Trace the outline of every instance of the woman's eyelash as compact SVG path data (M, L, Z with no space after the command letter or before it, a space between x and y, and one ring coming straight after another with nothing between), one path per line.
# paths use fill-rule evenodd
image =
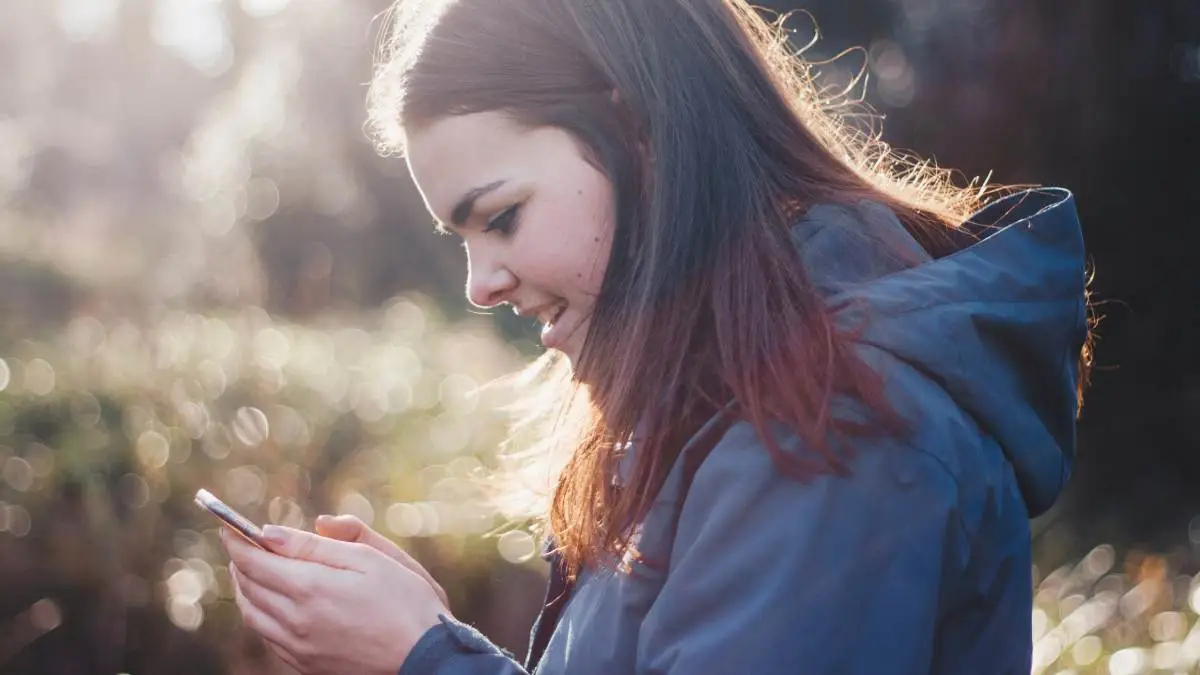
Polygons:
M496 231L502 234L507 235L511 234L515 228L516 218L522 204L514 204L503 211L488 221L483 232L489 232Z

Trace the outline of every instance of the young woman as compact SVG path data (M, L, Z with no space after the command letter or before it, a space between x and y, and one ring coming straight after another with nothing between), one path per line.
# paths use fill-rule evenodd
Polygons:
M404 153L429 209L444 228L462 237L469 256L468 297L478 307L508 306L545 324L542 341L571 374L577 423L560 426L571 448L547 511L554 576L524 667L453 617L437 582L394 545L353 519L322 519L315 534L270 527L275 555L227 540L243 618L301 673L503 674L722 673L1029 673L1031 646L1030 519L1053 503L1070 470L1088 332L1083 244L1071 195L1061 188L1013 192L984 205L981 189L961 190L926 165L906 173L885 147L842 126L781 34L742 0L424 0L402 5L374 87L374 119L385 138Z

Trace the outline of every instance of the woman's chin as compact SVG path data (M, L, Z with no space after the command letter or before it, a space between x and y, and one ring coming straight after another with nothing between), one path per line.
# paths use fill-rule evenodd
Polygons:
M580 351L575 345L573 340L567 340L553 347L547 347L547 351L553 352L558 361L565 361L570 367L574 378L578 378Z
M541 336L542 344L547 350L556 352L571 363L574 370L577 366L583 340L586 335L587 323L575 324L565 321L544 331Z

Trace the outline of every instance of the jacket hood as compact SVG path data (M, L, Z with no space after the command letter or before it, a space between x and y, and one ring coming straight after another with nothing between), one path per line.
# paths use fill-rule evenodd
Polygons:
M907 232L890 209L868 201L849 206L815 205L793 233L809 278L826 297L840 326L863 328L860 341L893 355L940 385L1000 445L1013 468L1031 517L1047 510L1065 484L1075 452L1079 355L1087 334L1085 249L1073 196L1065 189L1047 188L1015 193L991 204L968 220L963 229L972 239L948 257L932 259Z

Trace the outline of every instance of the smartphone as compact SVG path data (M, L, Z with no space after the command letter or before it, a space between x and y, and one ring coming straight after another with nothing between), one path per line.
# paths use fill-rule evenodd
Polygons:
M205 489L199 489L194 498L196 504L219 519L233 530L255 545L264 550L270 551L262 532L258 526L229 506Z

